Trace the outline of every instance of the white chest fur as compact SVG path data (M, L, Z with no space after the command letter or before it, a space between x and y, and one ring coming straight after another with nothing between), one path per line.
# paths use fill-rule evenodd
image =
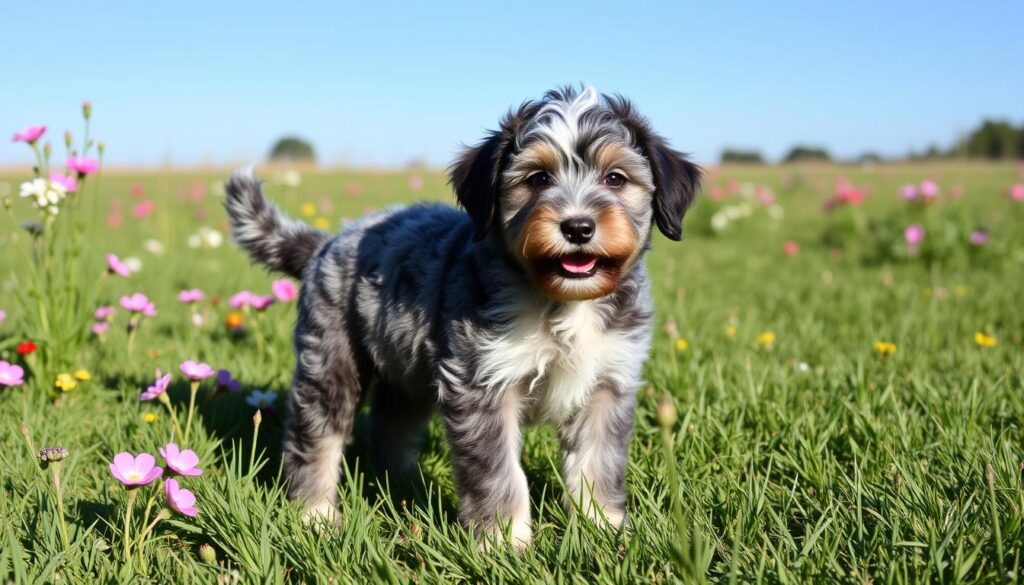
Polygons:
M596 385L606 381L631 390L638 384L642 366L647 354L648 336L647 331L627 331L606 328L601 313L602 307L593 302L585 301L565 304L554 312L541 310L521 312L509 328L485 342L481 348L477 382L501 393L511 387L519 387L529 406L529 419L556 423L565 420L585 404Z

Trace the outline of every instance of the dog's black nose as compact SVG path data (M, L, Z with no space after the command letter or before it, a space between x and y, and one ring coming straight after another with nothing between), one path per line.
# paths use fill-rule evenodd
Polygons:
M594 234L595 228L595 224L592 219L583 217L577 217L565 220L560 225L560 229L564 236L570 243L577 244L584 244L590 241Z

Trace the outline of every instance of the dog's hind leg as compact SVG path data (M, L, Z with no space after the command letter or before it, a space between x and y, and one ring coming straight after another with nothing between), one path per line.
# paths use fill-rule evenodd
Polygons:
M433 410L433 404L425 392L423 397L413 395L379 380L372 393L368 432L368 437L373 456L374 466L379 476L387 474L390 479L407 478L415 469L427 426Z
M336 518L336 495L343 450L350 440L355 415L360 403L364 381L354 354L341 313L337 311L325 311L319 306L315 287L308 286L303 289L295 335L297 364L291 390L285 441L283 451L289 498L304 501L306 518L320 517L333 522Z

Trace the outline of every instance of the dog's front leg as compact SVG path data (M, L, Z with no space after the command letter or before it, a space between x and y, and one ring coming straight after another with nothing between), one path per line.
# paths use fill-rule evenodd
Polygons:
M628 460L628 446L632 430L635 393L605 386L595 389L586 405L559 426L558 430L563 452L563 476L568 490L566 503L572 510L577 507L591 519L600 523L607 523L616 528L622 526L625 519L625 477Z
M531 542L530 507L527 481L520 464L521 444L520 416L521 396L517 389L505 389L501 396L485 395L480 391L453 392L446 396L442 409L445 425L452 451L453 468L460 497L459 512L460 521L480 538L482 547L489 548L492 543L504 541L507 534L511 539L511 543L518 551L523 549Z

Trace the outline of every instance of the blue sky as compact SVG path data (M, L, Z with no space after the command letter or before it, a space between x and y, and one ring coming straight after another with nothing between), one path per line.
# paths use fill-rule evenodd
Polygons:
M221 2L57 2L16 2L3 8L4 51L0 51L0 166L28 161L27 150L5 138L28 124L47 123L57 136L66 128L79 129L78 103L88 97L95 105L94 132L108 143L108 161L118 164L234 164L261 159L277 136L292 132L313 141L323 163L401 165L414 158L444 165L461 142L475 142L508 107L558 84L581 81L631 97L673 144L704 162L716 161L723 146L754 147L775 158L796 142L821 144L843 157L869 149L895 155L933 143L946 144L987 115L1024 122L1024 3L1018 2L749 2L686 3L682 2L575 3L549 2L378 2L250 3L247 7Z

